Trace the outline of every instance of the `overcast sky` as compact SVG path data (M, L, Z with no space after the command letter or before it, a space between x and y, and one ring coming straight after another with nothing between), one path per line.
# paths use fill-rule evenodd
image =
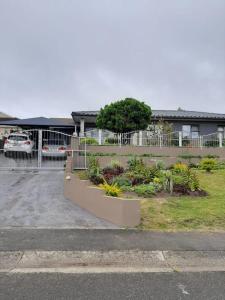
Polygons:
M225 113L225 0L79 0L0 0L0 111L19 117L48 116L69 116L73 110L96 110L107 103L127 97L132 97L145 101L154 109L176 109L180 107L189 110L211 111Z

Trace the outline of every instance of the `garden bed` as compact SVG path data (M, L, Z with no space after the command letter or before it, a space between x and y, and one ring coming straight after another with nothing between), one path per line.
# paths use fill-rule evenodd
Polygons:
M102 168L97 157L89 157L88 170L69 173L69 177L65 179L65 196L98 216L108 220L116 224L128 227L138 225L140 220L140 202L142 207L142 221L139 228L150 229L151 220L158 214L159 218L161 213L158 208L167 203L169 208L175 200L178 207L184 198L185 202L189 198L191 202L195 198L197 203L202 201L210 196L210 192L201 181L201 175L210 177L212 173L219 169L225 167L214 158L205 158L201 160L198 166L194 169L187 165L181 162L176 163L168 169L161 161L156 161L154 165L150 166L146 165L142 158L133 156L128 162L126 168L117 161L112 160L111 163ZM190 219L186 223L194 221ZM157 209L155 211L154 204Z

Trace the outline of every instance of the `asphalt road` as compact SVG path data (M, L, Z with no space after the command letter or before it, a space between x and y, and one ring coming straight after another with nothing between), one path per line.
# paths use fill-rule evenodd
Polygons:
M104 299L111 300L132 299L147 300L151 299L158 300L194 299L199 300L221 300L225 299L225 273L217 272L212 272L208 273L151 273L145 274L141 273L137 274L48 274L20 274L0 275L0 299L9 300L15 299L19 300L30 299L40 299L44 300L59 299L77 299L97 300Z
M69 200L64 198L63 191L64 171L6 171L0 170L0 229L4 227L14 227L18 226L27 227L62 228L116 228L116 226L104 220L98 218L79 207Z

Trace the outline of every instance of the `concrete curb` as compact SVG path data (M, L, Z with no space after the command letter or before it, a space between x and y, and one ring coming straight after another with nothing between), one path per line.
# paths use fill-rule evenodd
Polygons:
M166 272L192 272L225 271L225 251L139 251L132 250L130 251L34 251L0 252L0 272L3 273L87 273L109 273Z

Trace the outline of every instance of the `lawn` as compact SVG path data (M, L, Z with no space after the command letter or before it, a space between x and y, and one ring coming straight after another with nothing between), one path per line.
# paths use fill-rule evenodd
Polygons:
M147 230L166 230L170 231L181 230L218 230L216 231L225 230L225 170L218 170L208 174L203 171L198 171L201 187L210 194L206 197L172 197L165 199L150 199L142 200L141 203L142 219L139 228Z

